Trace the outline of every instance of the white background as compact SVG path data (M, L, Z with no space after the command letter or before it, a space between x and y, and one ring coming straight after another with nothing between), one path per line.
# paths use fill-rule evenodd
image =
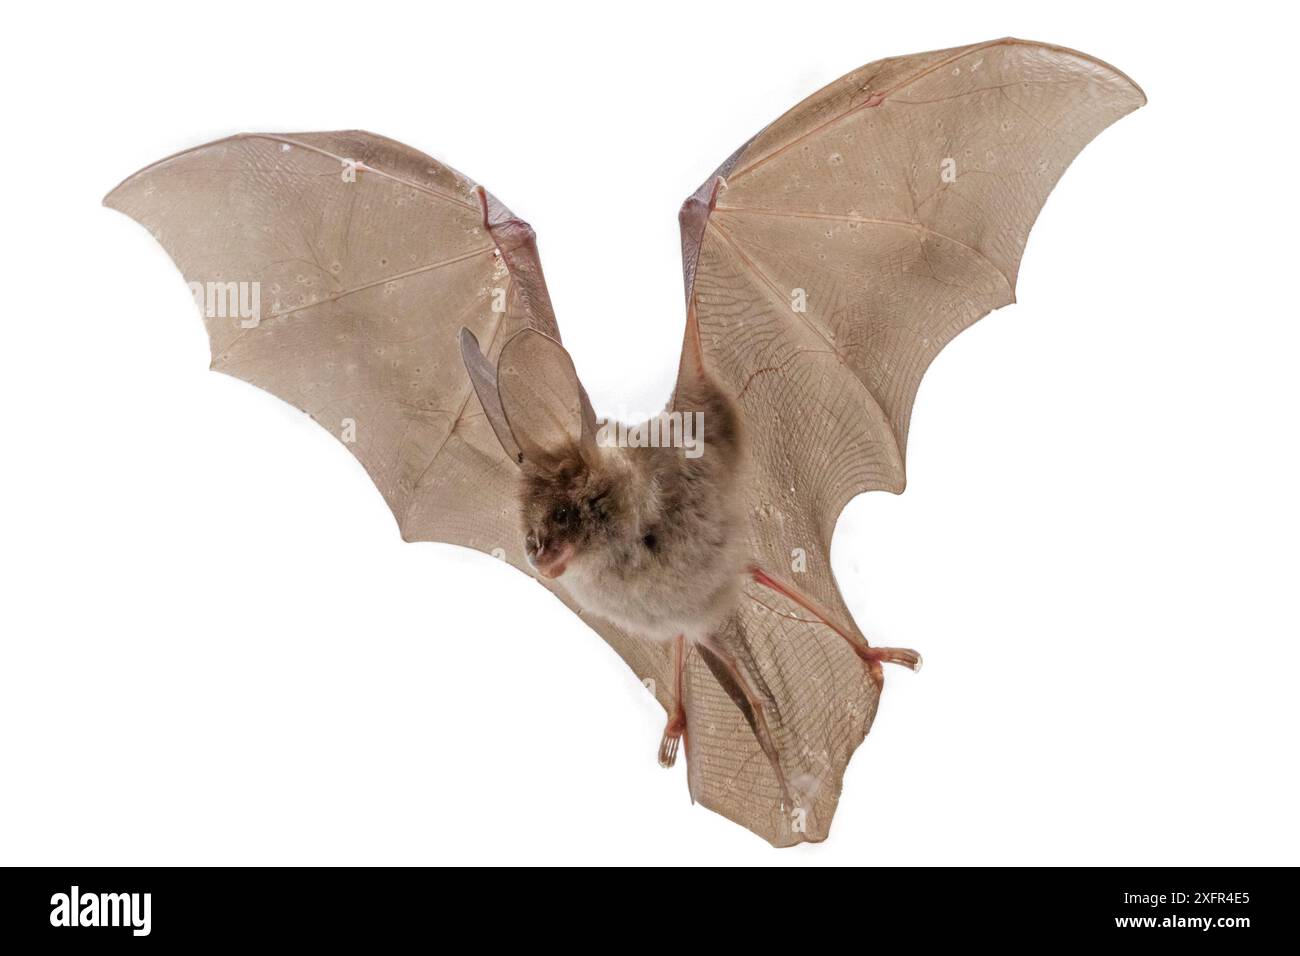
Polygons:
M1297 356L1294 71L1290 28L1241 3L1213 8L1097 4L661 3L561 12L556 4L388 5L355 3L98 6L78 13L22 4L8 11L4 132L3 625L0 647L0 864L552 862L1214 864L1297 863ZM783 852L687 800L683 765L665 773L654 760L664 715L611 650L541 588L492 559L438 544L404 545L378 492L335 439L274 398L207 369L207 344L183 281L146 232L98 202L121 178L161 156L240 130L374 129L444 159L484 184L536 227L562 330L599 412L656 407L669 392L683 326L676 207L740 142L805 95L866 61L1011 34L1073 46L1115 64L1144 86L1151 104L1101 135L1072 166L1038 221L1020 272L1019 302L964 333L934 364L915 404L906 495L861 497L845 511L834 545L835 570L854 615L873 640L922 649L925 672L891 671L876 726L850 766L830 841Z

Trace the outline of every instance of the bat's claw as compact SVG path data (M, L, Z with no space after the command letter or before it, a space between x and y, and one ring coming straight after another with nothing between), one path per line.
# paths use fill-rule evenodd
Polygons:
M878 690L883 689L884 679L882 663L893 663L907 667L915 672L919 672L923 662L920 653L910 649L866 646L853 643L854 652L865 662L868 673Z
M674 707L664 731L658 754L658 763L665 768L671 768L675 763L680 741L686 732L687 720L684 702L684 692L683 675L688 651L684 635L679 634L674 640L673 662L674 686Z
M674 766L680 742L686 731L686 720L684 712L679 709L669 720L664 731L658 754L658 761L661 767L668 768Z
M916 672L921 670L923 659L921 655L914 650L901 648L875 647L867 647L859 650L859 654L868 662L900 664Z

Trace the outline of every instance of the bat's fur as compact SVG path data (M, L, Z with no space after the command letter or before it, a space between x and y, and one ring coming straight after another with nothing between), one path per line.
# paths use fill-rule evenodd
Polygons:
M703 413L703 453L691 459L678 447L570 447L551 468L525 463L520 488L525 546L530 558L571 545L574 551L564 570L562 584L583 607L635 633L654 639L669 639L679 634L701 639L711 632L736 604L745 562L739 481L746 450L738 414L730 399L705 377L680 385L672 411Z

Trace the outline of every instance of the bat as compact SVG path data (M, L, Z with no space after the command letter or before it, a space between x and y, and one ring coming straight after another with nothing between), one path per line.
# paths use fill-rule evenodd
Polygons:
M104 201L150 229L186 278L206 324L214 369L255 384L308 413L356 455L390 507L405 541L444 541L496 555L539 581L600 634L642 679L667 712L658 758L667 767L684 751L691 798L781 847L827 838L848 760L873 724L888 663L919 669L920 654L869 643L849 613L831 572L830 543L839 512L859 492L904 490L906 441L913 401L926 367L954 335L1014 299L1019 263L1032 223L1066 166L1102 129L1145 103L1144 93L1121 72L1089 56L1049 44L1010 39L876 61L814 93L739 147L682 205L680 216L687 321L676 386L662 414L633 425L597 418L560 336L531 227L475 182L407 145L360 131L238 135L176 154L126 178Z

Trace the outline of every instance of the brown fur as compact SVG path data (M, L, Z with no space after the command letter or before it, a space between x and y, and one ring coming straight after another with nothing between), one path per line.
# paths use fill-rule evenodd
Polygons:
M680 387L672 411L703 414L702 454L692 459L679 447L570 447L553 468L524 465L520 488L525 543L530 558L572 546L574 551L559 582L584 607L633 632L658 640L684 633L696 639L708 635L735 604L745 561L737 480L744 463L744 442L734 404L710 381L702 377Z

